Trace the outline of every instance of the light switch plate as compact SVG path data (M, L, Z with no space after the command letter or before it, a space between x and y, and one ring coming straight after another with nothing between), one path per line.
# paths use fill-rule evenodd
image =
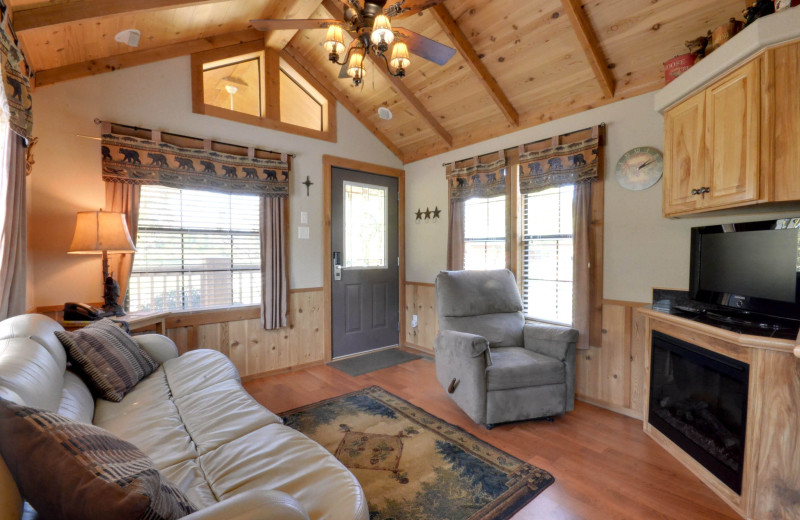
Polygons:
M303 224L308 224L308 212L304 211L301 211L300 214L300 223Z
M298 229L298 239L303 239L307 240L310 239L310 228L306 226L299 226Z

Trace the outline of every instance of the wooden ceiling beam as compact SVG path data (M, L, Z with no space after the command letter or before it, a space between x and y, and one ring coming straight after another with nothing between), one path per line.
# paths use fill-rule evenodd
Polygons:
M372 69L381 72L394 87L403 99L413 107L433 129L439 137L443 139L448 145L452 145L452 137L442 125L438 121L434 115L429 112L419 100L402 81L402 79L391 75L387 69L385 63L380 62L371 51L368 55L373 65ZM343 11L339 4L333 0L323 0L322 5L334 18L343 19Z
M374 135L403 162L403 152L364 115L353 102L334 85L331 82L329 74L320 71L306 58L289 43L282 51L282 56L287 57L294 61L297 65L303 68L311 75L340 103Z
M253 29L213 36L149 49L141 50L40 71L35 72L35 85L39 87L73 79L100 74L117 70L187 55L199 52L263 39L263 33Z
M12 11L13 29L18 33L24 31L42 27L100 17L136 12L174 8L205 4L218 3L226 0L78 0L66 3L51 3L46 5L36 4L32 6L22 6Z
M439 4L430 9L439 25L478 78L481 84L487 91L512 126L519 126L519 115L495 79L488 70L467 38L443 3Z
M613 99L615 90L615 80L607 64L596 35L581 5L581 0L562 0L563 6L570 20L577 37L605 96Z
M322 3L322 0L299 0L292 2L279 2L279 9L269 14L269 18L276 19L305 19L310 17ZM281 31L270 31L265 34L265 46L279 51L286 47L286 46L298 32L297 30L283 30Z

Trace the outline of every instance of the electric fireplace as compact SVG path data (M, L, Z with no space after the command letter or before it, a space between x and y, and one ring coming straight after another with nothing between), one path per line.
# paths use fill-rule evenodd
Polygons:
M652 339L650 392L648 422L701 464L735 492L741 495L744 455L749 375L750 365L653 330Z

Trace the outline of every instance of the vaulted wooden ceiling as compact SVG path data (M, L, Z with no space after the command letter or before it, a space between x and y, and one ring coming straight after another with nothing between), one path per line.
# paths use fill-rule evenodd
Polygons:
M333 95L405 163L663 87L663 62L685 51L684 42L702 35L740 13L747 3L743 0L518 0L447 0L433 8L394 23L457 49L456 55L443 67L413 56L405 79L391 78L374 62L368 62L365 83L355 88L349 80L338 79L339 67L329 63L321 44L325 31L282 31L264 34L251 28L248 20L264 18L341 18L342 4L337 0L48 0L6 0L12 9L13 23L39 89L57 82L259 39L291 56L325 85ZM115 33L133 27L143 33L138 49L114 41ZM378 118L377 109L382 106L390 108L395 116L389 122Z

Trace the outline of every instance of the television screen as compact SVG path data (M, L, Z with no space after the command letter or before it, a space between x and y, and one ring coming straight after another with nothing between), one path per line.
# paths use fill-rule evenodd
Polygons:
M796 319L800 319L800 305L798 287L798 274L800 263L800 219L782 219L767 221L702 227L692 229L692 275L689 288L693 299L761 313Z

